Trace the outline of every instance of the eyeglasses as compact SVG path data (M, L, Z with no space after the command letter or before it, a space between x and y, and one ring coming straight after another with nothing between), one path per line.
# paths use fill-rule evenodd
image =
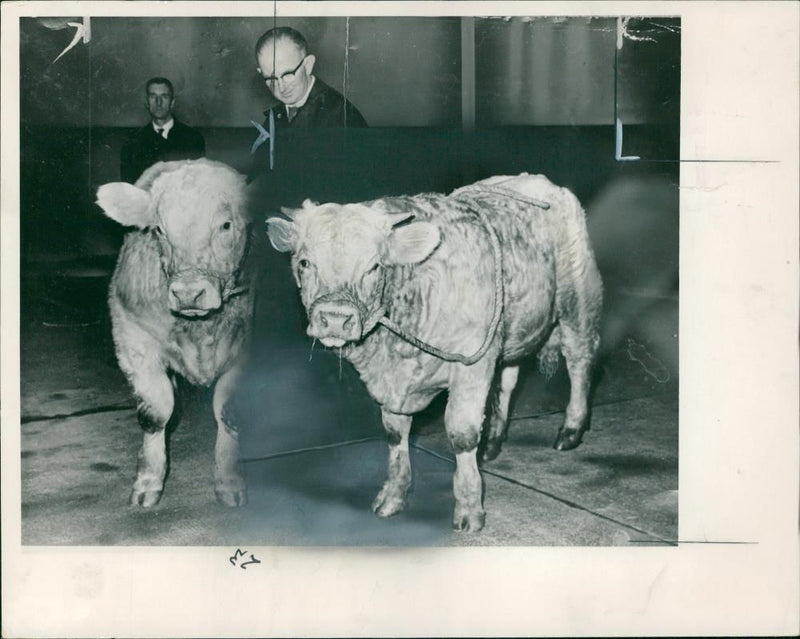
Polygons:
M295 68L289 71L283 73L279 76L268 76L263 78L267 85L274 86L280 81L290 81L294 79L295 74L301 67L308 56L304 56Z

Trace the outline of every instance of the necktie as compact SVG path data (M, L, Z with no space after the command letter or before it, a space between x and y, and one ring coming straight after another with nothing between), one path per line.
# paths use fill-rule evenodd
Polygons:
M164 132L164 129L162 128L157 128L157 131L158 135L165 139L166 139L163 132Z
M288 108L287 106L287 117L289 122L291 122L297 113L298 107L293 107L289 106Z

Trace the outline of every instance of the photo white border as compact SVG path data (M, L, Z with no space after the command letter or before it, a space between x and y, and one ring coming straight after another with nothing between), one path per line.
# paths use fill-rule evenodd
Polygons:
M19 230L19 16L273 15L273 3L5 2L2 6L2 158L0 216L2 318L2 633L4 637L297 636L785 635L799 632L798 539L798 290L798 76L798 4L778 2L571 2L277 3L277 16L324 15L638 15L682 17L681 155L680 200L680 541L748 543L682 543L676 548L258 548L259 570L230 570L228 548L20 547Z

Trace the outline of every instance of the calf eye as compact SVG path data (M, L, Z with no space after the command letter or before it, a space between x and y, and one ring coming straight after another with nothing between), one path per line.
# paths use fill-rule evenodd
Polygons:
M309 267L310 263L307 259L303 258L298 261L298 265L302 268L305 269Z
M223 223L221 227L221 230L230 230L231 228L231 222L229 221L227 221Z
M380 267L380 263L375 263L361 276L360 286L367 291L370 291L376 284L379 280L378 271Z

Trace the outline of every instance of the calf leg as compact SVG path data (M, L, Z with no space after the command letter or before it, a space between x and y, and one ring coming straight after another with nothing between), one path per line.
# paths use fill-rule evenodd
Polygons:
M137 475L130 498L130 504L146 507L154 506L160 499L163 489L168 464L166 450L166 426L174 410L174 390L172 382L164 370L154 367L139 369L129 377L138 398L137 417L143 431L143 444L138 457Z
M247 496L245 483L240 470L238 435L238 426L232 416L228 402L240 373L239 369L234 367L222 375L217 382L214 390L213 409L218 428L215 449L215 469L214 476L216 497L219 502L229 507L244 506L247 502Z
M382 517L388 517L394 515L403 510L406 503L406 494L411 482L411 472L409 456L409 445L408 438L412 421L412 416L392 413L382 408L382 418L389 444L388 467L387 479L372 504L372 511Z
M132 387L137 399L137 418L144 432L143 443L138 456L137 474L130 498L130 504L146 507L154 506L161 498L168 465L166 449L166 426L172 416L175 405L174 386L160 358L161 348L156 340L130 320L112 303L111 307L113 336L119 365Z
M575 448L581 443L584 433L590 428L590 412L589 399L592 367L599 342L596 332L582 333L562 324L561 328L562 342L562 351L566 361L570 382L570 397L566 412L565 421L558 433L554 446L556 450L567 451Z
M488 354L483 360L469 367L464 367L458 371L451 385L449 398L445 413L445 427L456 457L456 469L453 482L455 505L453 520L453 526L456 530L477 532L483 528L485 520L485 512L482 506L482 481L477 462L477 449L479 444L485 406L492 377L493 359L490 364Z
M511 395L518 382L519 366L509 366L502 369L499 377L496 381L491 403L487 435L485 446L480 456L482 462L491 461L497 457L506 438L508 426L508 414Z

